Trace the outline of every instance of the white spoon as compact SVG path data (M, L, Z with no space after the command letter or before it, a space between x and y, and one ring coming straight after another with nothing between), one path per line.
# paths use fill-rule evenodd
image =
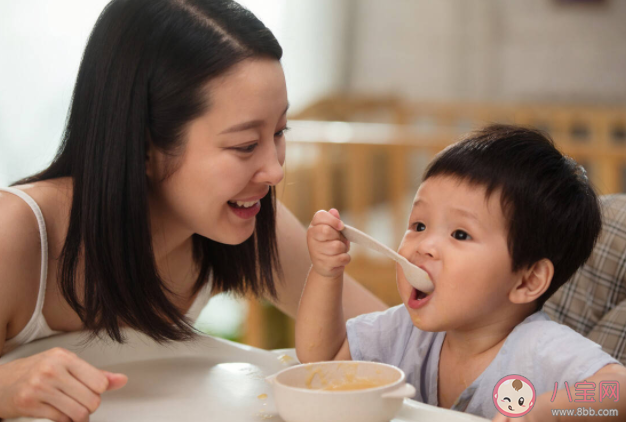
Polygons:
M405 258L370 236L350 226L344 224L343 234L350 242L359 244L368 248L382 253L400 264L407 280L414 288L425 293L431 293L434 289L432 282L425 271L411 263Z

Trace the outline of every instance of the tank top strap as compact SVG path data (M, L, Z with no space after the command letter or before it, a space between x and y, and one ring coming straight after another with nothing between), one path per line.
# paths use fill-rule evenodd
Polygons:
M36 217L40 234L41 252L41 266L39 288L38 296L35 311L32 316L31 321L35 319L42 313L45 298L46 288L48 261L48 249L47 232L44 218L40 208L33 198L21 190L10 187L0 188L0 191L4 191L15 195L21 198L29 205ZM30 326L31 322L28 323Z

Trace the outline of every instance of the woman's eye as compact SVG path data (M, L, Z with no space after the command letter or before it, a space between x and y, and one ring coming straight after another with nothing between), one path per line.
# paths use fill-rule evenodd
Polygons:
M422 223L414 223L413 228L414 226L415 231L420 232L425 230L426 226Z
M464 231L462 230L456 230L452 233L452 237L456 239L456 240L460 240L462 241L471 239L471 236Z
M288 127L286 127L273 135L276 137L281 137L285 135L285 132L289 131L292 128Z
M240 152L246 153L250 153L254 151L254 149L259 145L256 143L254 143L249 145L241 147L235 147L234 149Z

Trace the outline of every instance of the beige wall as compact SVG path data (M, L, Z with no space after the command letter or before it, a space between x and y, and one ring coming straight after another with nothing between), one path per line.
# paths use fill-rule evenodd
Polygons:
M351 0L355 19L349 90L370 93L395 93L417 99L517 101L626 103L626 0L607 0L599 6L560 5L554 0Z

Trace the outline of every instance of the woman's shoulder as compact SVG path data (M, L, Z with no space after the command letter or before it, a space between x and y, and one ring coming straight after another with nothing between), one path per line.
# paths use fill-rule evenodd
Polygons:
M39 280L39 271L41 259L41 242L39 226L34 212L25 200L12 193L0 190L0 272L2 276L0 284L12 284L10 280L20 280L20 284L30 279L30 274L35 274L35 281ZM55 246L64 242L65 233L69 219L69 210L71 206L71 193L68 200L67 181L59 180L38 182L28 185L13 186L29 196L36 202L42 213L44 218L49 247L49 251L54 253Z
M30 206L24 199L12 193L5 191L0 191L0 252L1 262L5 264L14 264L10 258L17 257L23 258L27 255L35 255L40 249L40 244L39 227L37 222L37 218ZM24 192L33 197L28 190L28 186L15 186L14 188Z
M0 190L0 275L0 324L10 324L13 318L25 304L35 305L30 303L36 297L39 287L41 264L41 240L39 226L35 214L29 205L23 199L12 193ZM14 187L29 195L38 205L44 217L49 246L58 244L61 240L57 234L63 226L67 227L67 218L63 218L64 213L69 215L69 208L66 204L67 181L60 180L33 183ZM71 194L69 203L71 207Z
M21 190L33 199L43 214L48 239L52 246L59 242L63 243L69 222L69 216L71 208L73 184L70 178L60 178L58 179L46 180L23 185L14 186L14 188ZM0 224L7 225L13 224L13 230L18 234L24 230L35 231L35 235L39 233L37 222L34 212L24 200L10 193L0 191L0 215L1 213Z

